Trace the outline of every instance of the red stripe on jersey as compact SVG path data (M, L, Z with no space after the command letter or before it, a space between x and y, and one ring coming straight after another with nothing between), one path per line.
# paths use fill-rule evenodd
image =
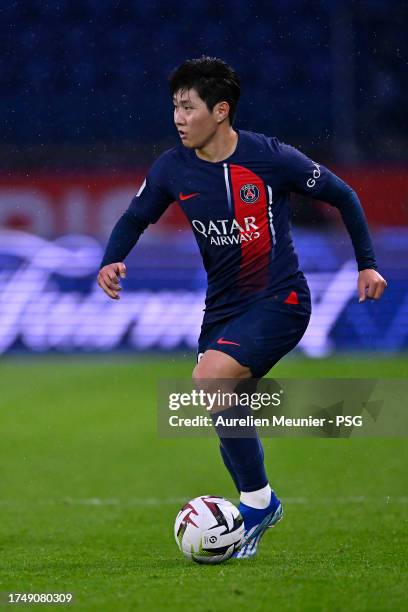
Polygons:
M241 291L246 294L256 292L266 288L268 283L270 256L272 247L268 218L268 201L264 183L261 178L246 168L238 165L231 164L230 169L235 221L240 225L241 247L241 258L239 276L239 286ZM254 201L250 202L253 197Z

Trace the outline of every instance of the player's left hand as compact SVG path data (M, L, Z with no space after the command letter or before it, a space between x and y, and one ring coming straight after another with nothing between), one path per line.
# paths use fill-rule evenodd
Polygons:
M358 281L358 285L359 303L364 302L366 298L379 300L387 286L386 280L374 269L366 269L359 272Z

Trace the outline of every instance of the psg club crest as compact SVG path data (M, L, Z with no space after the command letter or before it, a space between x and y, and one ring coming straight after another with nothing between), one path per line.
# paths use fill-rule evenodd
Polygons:
M259 197L259 189L256 185L248 183L242 186L240 190L240 196L241 200L248 204L251 204L257 201Z

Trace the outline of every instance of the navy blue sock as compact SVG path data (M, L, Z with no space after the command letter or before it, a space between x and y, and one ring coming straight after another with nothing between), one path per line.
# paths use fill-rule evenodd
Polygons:
M236 473L227 453L223 446L222 441L220 441L220 452L225 466L229 472L237 490L239 494L240 492L240 487L237 474Z
M232 426L215 425L218 417L222 416L224 420L235 418L244 418L250 414L249 409L245 406L237 406L213 414L212 417L216 431L220 439L220 445L222 457L227 468L230 473L239 492L243 491L248 492L255 491L264 487L268 484L268 480L265 470L263 448L259 438L255 427L250 425L231 427Z

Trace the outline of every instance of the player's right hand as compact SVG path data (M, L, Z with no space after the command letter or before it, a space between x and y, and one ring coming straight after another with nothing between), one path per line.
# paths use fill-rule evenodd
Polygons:
M120 299L119 293L122 289L119 283L121 278L126 278L126 265L122 262L118 262L116 263L108 264L99 270L97 280L98 284L108 296L114 299Z

